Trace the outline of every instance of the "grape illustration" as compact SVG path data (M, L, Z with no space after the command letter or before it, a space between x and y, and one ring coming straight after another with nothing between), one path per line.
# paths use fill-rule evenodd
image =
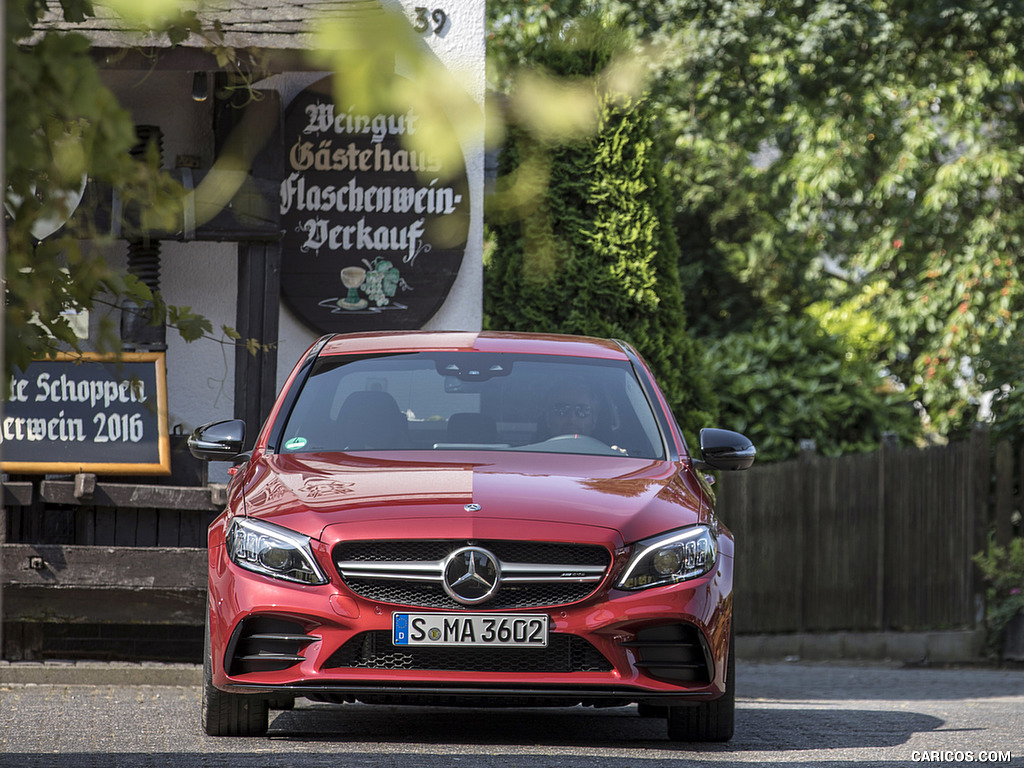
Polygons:
M399 271L390 261L377 257L371 262L366 262L368 269L365 280L361 288L369 300L375 303L379 307L389 304L390 298L394 296L400 284L404 286Z
M383 288L383 279L384 275L380 272L375 270L367 273L366 279L362 287L369 300L373 301L378 306L383 306L388 303L388 299Z

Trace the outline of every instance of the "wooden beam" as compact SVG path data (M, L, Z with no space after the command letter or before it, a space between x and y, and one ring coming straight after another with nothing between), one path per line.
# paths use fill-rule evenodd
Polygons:
M33 484L30 482L4 482L2 485L3 492L2 501L4 507L19 506L29 506L32 504L33 490Z
M71 545L6 544L1 547L3 584L50 588L116 588L134 590L162 589L175 590L205 590L207 585L207 550L202 548L115 547Z
M203 625L206 590L138 590L111 588L41 587L19 586L4 587L4 622L114 624L140 624Z
M323 71L323 64L312 60L308 50L297 49L262 50L257 52L235 48L236 61L225 65L219 62L214 54L202 48L179 46L171 48L119 48L96 46L90 49L90 54L101 70L152 71L182 71L231 72L237 69L250 73L268 74L305 71Z
M4 603L3 614L4 621L97 623L202 624L207 585L207 550L200 548L151 548L6 544L1 547Z
M44 480L41 484L41 496L44 503L51 504L87 505L101 507L113 507L210 511L219 511L223 506L215 502L223 490L215 486L200 487L182 486L167 486L107 483L97 482L89 499L78 498L75 493L75 481Z

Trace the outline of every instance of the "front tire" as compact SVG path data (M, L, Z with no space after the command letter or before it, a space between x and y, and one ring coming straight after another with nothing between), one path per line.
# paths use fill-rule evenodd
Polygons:
M203 680L201 716L205 733L210 736L229 736L256 737L266 735L269 725L269 708L267 698L259 695L244 695L227 693L216 688L212 682L212 654L210 637L209 606L207 608L204 648Z
M734 638L730 628L730 639L727 666L725 692L719 699L694 705L668 707L667 725L669 738L674 741L687 742L725 742L730 740L734 733L735 705L735 661Z

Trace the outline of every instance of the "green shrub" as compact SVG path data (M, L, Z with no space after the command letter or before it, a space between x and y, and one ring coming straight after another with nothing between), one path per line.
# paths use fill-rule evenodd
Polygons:
M987 552L979 553L973 558L986 584L986 624L989 652L995 658L999 657L1004 643L1007 625L1015 616L1024 614L1024 538L1016 538L1006 547L990 546Z
M797 457L801 440L813 440L820 455L831 456L876 450L887 431L911 441L920 431L920 422L909 395L899 390L870 363L850 355L839 339L825 332L813 318L798 315L760 323L749 333L734 333L708 344L707 370L717 385L722 425L745 433L758 447L758 461L777 461Z

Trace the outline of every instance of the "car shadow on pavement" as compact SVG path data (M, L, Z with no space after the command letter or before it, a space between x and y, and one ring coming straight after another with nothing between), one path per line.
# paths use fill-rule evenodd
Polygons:
M555 763L550 755L517 753L461 754L448 751L433 753L419 751L402 753L394 752L383 758L380 753L352 751L343 754L321 753L303 753L261 754L256 762L251 751L242 749L232 752L218 752L198 757L192 753L175 752L102 754L81 752L56 755L29 753L3 754L4 765L16 765L20 768L197 768L250 768L254 765L264 768L373 768L383 765L400 765L406 768L450 768L454 765L467 764L479 768L507 768L511 766L545 768L556 765L560 768L621 768L625 765L638 765L640 761L650 762L651 767L670 766L677 768L680 759L677 755L639 756L625 762L622 755L559 755ZM893 768L894 762L884 760L840 760L801 762L803 768ZM725 759L713 759L700 765L713 765L717 768L750 768L751 762ZM755 763L762 768L792 768L792 761L781 760ZM689 754L681 759L691 760Z
M511 709L435 708L309 704L302 701L296 709L282 712L273 718L268 736L275 740L348 743L387 742L393 744L455 744L504 746L577 746L619 748L720 750L728 752L814 750L844 748L882 748L903 745L916 734L937 730L945 724L942 719L910 711L900 712L764 703L737 708L735 737L727 744L684 744L668 741L664 719L639 717L636 707L597 709L578 707L567 709Z

